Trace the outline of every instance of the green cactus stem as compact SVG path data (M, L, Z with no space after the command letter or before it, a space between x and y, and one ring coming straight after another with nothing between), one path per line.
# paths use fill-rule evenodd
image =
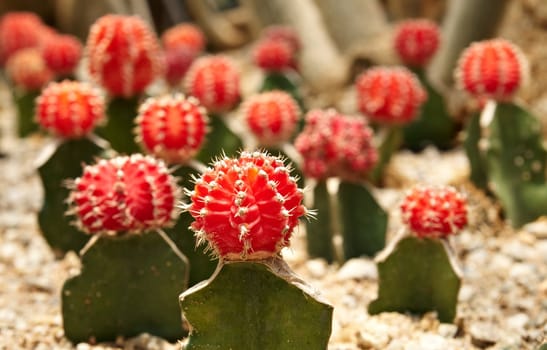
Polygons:
M300 92L297 85L293 80L289 78L287 74L279 72L267 72L265 78L261 87L259 91L262 92L274 90L281 90L286 92L290 94L295 100L298 104L302 110L305 110L303 100Z
M118 237L100 236L81 257L82 267L80 274L67 280L62 289L62 312L65 335L72 343L87 342L114 341L119 337L130 337L146 332L163 338L169 341L179 340L185 335L176 297L186 288L188 268L185 257L173 248L175 244L168 244L156 231L140 234L127 234Z
M332 263L335 259L335 251L333 243L333 228L332 207L330 195L327 188L327 184L326 180L321 180L314 185L313 192L313 205L311 206L315 212L314 217L306 222L307 251L310 258L324 258L328 263Z
M479 142L481 138L480 116L480 112L476 112L471 115L467 121L465 132L464 148L470 165L470 179L475 186L487 192L487 184L488 180L487 178L486 161L483 152L480 151L479 146Z
M422 105L420 113L415 120L403 128L404 140L405 147L413 151L419 151L431 144L442 150L450 149L454 144L454 140L457 132L457 126L455 121L448 113L445 106L443 97L428 81L423 70L419 69L414 71L427 91L428 97L426 102Z
M236 155L238 151L243 148L243 143L239 136L234 133L226 124L222 117L218 115L210 115L210 125L209 123L210 132L208 133L206 142L196 158L205 164L209 164L212 160L225 155L230 157Z
M543 143L540 123L532 114L525 109L513 103L498 103L495 109L491 123L481 132L485 143L489 185L493 192L500 201L506 216L513 227L519 227L540 217L547 214L547 151Z
M119 153L127 155L140 152L140 148L136 142L133 130L135 127L134 119L136 118L140 96L135 96L130 98L115 97L110 100L107 107L107 123L96 131L98 134L110 142L112 148Z
M251 349L274 350L315 349L326 349L331 331L333 307L319 300L305 283L297 278L280 257L268 260L252 262L229 262L221 263L210 280L186 291L180 297L180 303L183 315L191 326L189 338L184 350L205 349Z
M538 350L547 350L547 343L545 343L541 345L538 347Z
M67 251L77 251L81 250L89 239L89 235L83 233L73 226L66 217L68 207L66 202L69 192L65 182L67 179L79 177L82 172L82 163L91 163L104 149L88 138L72 140L65 140L60 143L46 161L39 166L38 170L44 190L44 199L43 204L38 214L38 222L43 236L58 258L62 257Z
M381 250L385 247L387 223L387 213L382 209L368 189L364 184L341 181L338 190L338 210L342 231L344 260L346 260L364 255L371 257Z
M384 171L385 168L389 163L393 154L400 148L403 142L403 132L401 127L395 126L389 126L384 129L385 133L378 151L379 156L378 161L374 169L370 172L369 179L372 184L377 185L381 185L382 183Z
M17 134L21 139L39 130L39 126L35 121L35 102L36 98L40 95L40 91L32 91L14 90L13 96L15 103L18 117L17 120Z
M458 270L447 248L446 243L438 239L420 238L408 236L397 240L383 251L376 259L379 276L379 285L378 298L369 304L368 311L372 315L384 312L395 312L421 314L436 310L439 321L447 323L453 322L456 312L457 298L461 282Z
M188 212L181 212L174 227L165 229L166 234L170 237L184 255L188 258L189 264L189 277L188 286L190 287L200 282L209 278L214 272L218 263L218 259L206 253L200 248L196 246L196 240L193 232L188 228L194 220ZM172 173L179 179L179 185L185 188L189 189L193 188L192 177L199 174L197 170L189 166L181 166Z

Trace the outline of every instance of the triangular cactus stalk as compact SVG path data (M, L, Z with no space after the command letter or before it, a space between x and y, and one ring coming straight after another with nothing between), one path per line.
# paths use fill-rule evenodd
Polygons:
M384 130L383 138L378 149L378 161L370 173L368 177L371 183L378 186L382 185L385 169L388 165L393 155L400 148L403 143L404 134L402 128L397 126L392 126L385 129Z
M342 230L344 260L347 260L365 255L371 257L381 250L385 247L387 223L387 214L377 202L365 184L343 181L341 181L338 188L338 213Z
M543 144L540 124L536 117L522 107L512 103L498 103L494 112L493 118L487 127L480 142L485 142L485 148L489 182L491 189L499 199L507 217L514 227L519 227L538 218L543 215L547 215L547 150Z
M40 95L40 91L24 91L14 91L14 95L13 95L16 107L17 113L17 135L22 138L23 138L39 130L38 124L35 121L35 102L36 98Z
M208 134L204 145L196 158L202 162L208 164L214 159L216 159L224 155L230 156L234 156L237 152L243 148L243 143L239 136L237 135L227 126L225 121L222 116L213 114L209 119L210 120L209 125L210 130Z
M474 112L469 118L466 125L465 132L464 148L470 165L470 179L474 185L483 190L488 190L488 179L484 152L481 151L479 142L481 139L480 112Z
M428 81L422 69L416 69L415 71L427 93L427 99L424 103L418 116L409 124L403 128L404 138L404 146L414 151L419 151L431 144L442 150L450 149L453 145L457 130L456 122L448 113L445 106L443 97Z
M307 221L306 224L307 251L310 258L322 258L331 263L336 260L335 255L335 251L333 243L333 232L334 226L332 220L332 208L330 195L328 191L326 179L317 182L313 189L313 204L311 207L314 211L315 218Z
M268 260L248 262L228 262L220 264L214 276L208 281L184 292L180 297L180 303L184 316L191 325L190 334L184 350L203 349L254 349L277 350L312 349L327 349L331 328L333 308L316 297L302 281L295 276L281 259L273 258Z
M115 341L118 337L130 337L146 332L173 341L181 339L185 334L177 303L177 296L186 288L188 269L186 260L180 252L174 250L155 231L138 235L130 234L117 237L101 236L82 256L82 268L80 274L66 281L62 290L62 311L65 336L74 343L87 342Z
M122 154L130 154L139 152L140 148L137 144L133 132L135 125L134 119L137 117L137 111L140 98L138 95L130 98L114 97L108 102L107 111L107 123L102 127L98 128L97 133L109 142L114 150Z
M79 252L89 239L89 235L82 232L68 222L65 217L68 207L66 202L69 192L65 180L81 175L82 170L81 163L91 163L104 149L88 138L63 140L48 160L40 166L38 170L44 189L44 198L43 205L38 214L38 221L42 234L56 255L60 257L69 251Z
M461 282L460 277L450 258L445 244L437 239L406 237L398 241L395 245L390 247L378 257L377 264L379 276L379 285L378 298L369 304L368 308L369 314L377 314L383 312L408 312L422 314L431 311L436 311L440 322L453 322L456 312L457 298Z

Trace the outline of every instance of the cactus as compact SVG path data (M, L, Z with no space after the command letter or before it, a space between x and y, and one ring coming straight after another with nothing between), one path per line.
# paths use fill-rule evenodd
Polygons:
M378 298L369 304L368 310L370 314L393 311L400 312L409 312L421 314L431 311L436 311L440 322L452 322L455 318L458 293L461 283L459 270L449 249L446 237L454 234L467 224L467 207L465 197L451 187L430 187L416 186L408 192L401 205L402 217L411 235L400 235L376 259L379 275L379 285Z
M303 195L281 159L259 152L241 152L239 158L225 158L217 161L197 180L193 191L188 193L192 201L187 210L195 220L191 227L195 231L198 241L206 244L220 259L220 263L214 275L205 283L197 285L179 296L183 315L190 324L190 335L185 349L217 348L260 349L292 349L296 347L314 348L326 348L331 329L332 307L315 299L306 289L304 283L296 278L279 256L281 249L288 246L290 237L300 217L306 214L306 208L301 204ZM228 326L222 319L233 320Z
M303 282L298 280L286 265L277 260L250 262L227 262L218 269L212 279L205 284L199 285L183 293L180 298L181 307L185 317L192 325L188 343L184 346L184 350L222 348L231 349L253 349L276 350L309 349L326 349L330 333L332 318L332 308L305 291L302 286Z
M82 44L77 38L71 35L58 35L54 34L47 37L44 41L42 48L42 55L47 66L54 72L59 75L72 76L82 56Z
M372 255L384 247L387 215L376 202L362 181L370 170L375 166L378 157L376 149L372 143L373 133L363 118L344 116L333 110L324 111L314 110L307 113L305 128L295 141L295 146L304 158L303 171L306 176L318 179L317 195L314 199L314 208L319 208L318 219L319 223L309 223L308 228L308 251L311 257L323 252L327 261L332 261L330 243L323 242L329 236L325 231L332 228L332 223L338 221L333 216L337 214L331 210L324 180L337 175L341 180L337 199L345 259L349 259L361 255ZM314 232L318 227L320 231ZM323 240L318 243L316 239ZM362 214L367 213L366 217Z
M0 18L0 66L5 65L8 59L15 53L20 50L27 48L39 47L42 38L44 25L40 18L35 13L29 12L8 12Z
M520 49L509 42L501 39L473 43L461 55L455 75L458 85L469 94L480 99L489 99L497 101L487 103L479 120L471 120L469 125L467 147L473 171L477 176L479 186L485 184L500 201L506 216L514 227L519 227L547 213L547 194L546 175L547 151L542 143L542 136L539 123L533 115L523 108L512 102L514 96L527 77L528 71L527 62ZM484 178L478 176L485 172Z
M228 122L222 114L235 107L240 98L239 85L239 73L234 64L229 58L221 55L198 58L192 65L186 75L184 83L187 94L196 97L200 102L210 113L210 132L206 144L200 153L197 158L207 164L210 160L223 154L230 156L234 155L238 150L242 148L242 142L239 136L229 127Z
M164 54L165 66L165 71L164 76L167 83L172 87L176 89L196 58L198 53L185 47L175 47L173 48L165 49Z
M313 203L312 205L316 219L308 220L306 224L307 252L310 258L324 258L328 263L332 263L337 260L336 254L333 241L333 233L335 228L332 215L333 204L327 186L326 180L316 182L313 188Z
M401 145L403 140L401 127L415 120L419 112L421 105L427 100L427 94L414 74L404 67L388 68L384 67L370 68L357 77L355 85L359 110L373 122L385 126L388 130L381 146L380 158L370 178L373 183L377 184L381 182L383 170L388 163L392 155Z
M475 186L485 191L488 191L488 179L486 165L486 161L483 154L479 148L479 142L481 139L480 112L473 112L466 122L465 133L464 146L470 167L470 180Z
M162 74L159 43L152 31L141 19L133 16L111 15L105 15L97 20L91 27L86 44L86 50L88 54L88 66L90 74L93 80L105 88L112 97L107 107L108 123L97 133L108 140L116 151L128 154L138 152L139 148L134 141L132 129L140 97L148 85L155 79Z
M39 94L40 89L48 82L53 79L53 73L46 65L38 48L27 48L18 51L9 58L6 64L7 75L15 86L13 93L18 115L17 124L17 133L19 137L24 137L38 130L38 126L34 121L34 109L35 105L34 101Z
M62 310L65 334L72 342L91 341L113 341L119 337L127 337L146 332L164 337L171 341L179 339L185 334L177 309L176 295L185 289L188 276L187 259L161 229L172 224L176 212L175 205L180 196L175 180L170 174L164 163L153 158L137 154L104 160L84 168L83 175L74 181L69 198L77 226L84 232L95 235L82 254L82 269L80 274L66 281L62 291Z
M68 251L79 251L85 244L89 238L67 222L64 217L67 210L66 199L69 192L64 183L69 178L73 178L81 175L81 162L90 162L104 150L87 136L104 117L104 100L98 91L85 83L65 81L60 83L50 83L36 100L36 119L42 128L59 138L60 143L52 153L38 169L44 189L44 200L43 205L38 215L38 222L44 237L57 256L61 256Z
M164 48L171 49L178 47L183 47L200 54L205 49L206 41L205 35L199 27L193 24L187 23L181 23L166 30L161 36L161 41Z

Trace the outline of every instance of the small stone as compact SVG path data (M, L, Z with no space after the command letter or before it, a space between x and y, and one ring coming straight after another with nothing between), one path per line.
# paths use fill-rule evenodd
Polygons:
M347 261L337 273L337 280L362 279L377 279L377 271L376 266L371 260L363 258L355 258Z
M457 325L445 323L441 323L443 324L440 324L437 330L439 334L445 338L453 338L457 335L458 329Z
M475 290L472 286L468 285L463 285L460 289L458 296L458 300L461 302L466 302L470 300L475 294Z
M416 346L408 347L408 350L429 350L448 349L449 347L447 340L441 336L433 334L422 334L418 339Z
M327 264L325 260L323 259L314 259L306 262L306 267L312 278L322 278L327 272Z
M469 332L471 336L471 340L472 344L480 348L485 348L491 346L495 344L499 341L499 331L495 325L490 323L484 322L477 322L470 325Z
M534 235L536 238L543 239L547 239L547 217L543 217L531 223L525 225L522 229L523 230Z
M509 242L503 246L502 251L505 255L509 256L518 261L532 260L535 258L536 254L535 250L529 246L521 242L517 241Z
M530 320L529 316L523 313L518 313L516 314L511 316L506 319L506 323L507 327L513 330L520 332L524 332L524 328L526 327Z

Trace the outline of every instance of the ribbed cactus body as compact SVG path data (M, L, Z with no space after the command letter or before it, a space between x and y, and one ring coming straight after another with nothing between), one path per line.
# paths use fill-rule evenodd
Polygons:
M4 65L10 56L22 49L36 47L41 43L43 33L42 28L45 26L39 17L35 13L29 12L8 12L0 18L0 65Z
M430 20L424 19L413 19L400 22L395 29L394 42L394 47L396 52L402 61L407 65L415 67L422 67L427 64L436 52L440 43L440 31L436 23Z
M46 38L42 47L42 55L48 67L57 74L64 75L68 75L73 73L81 59L83 49L82 44L76 37L69 35L51 35Z

